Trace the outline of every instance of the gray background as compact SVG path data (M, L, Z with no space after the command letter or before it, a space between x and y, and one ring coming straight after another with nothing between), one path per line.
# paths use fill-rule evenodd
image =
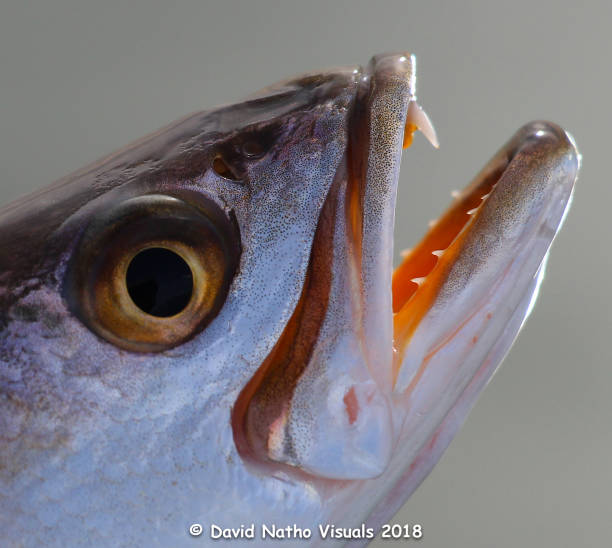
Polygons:
M561 235L555 243L540 301L522 335L443 459L397 517L398 522L422 523L425 533L421 547L610 546L611 417L612 305L609 212L612 195L609 172L611 78L609 26L612 14L607 3L533 2L351 2L302 0L293 2L54 1L1 3L0 16L0 204L39 187L191 111L233 101L254 90L293 73L340 64L364 63L377 51L410 49L419 59L418 97L436 124L442 148L436 152L419 137L403 159L397 226L398 250L410 246L448 202L450 189L463 186L488 158L524 121L546 117L571 130L583 154L583 168L573 207Z

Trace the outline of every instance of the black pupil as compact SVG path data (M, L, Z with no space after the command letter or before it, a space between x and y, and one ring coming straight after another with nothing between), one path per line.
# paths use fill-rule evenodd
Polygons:
M171 317L185 309L191 298L193 290L193 278L191 270L185 261L177 254L167 249L161 248L149 248L138 253L132 260L127 270L126 281L128 292L133 301L140 309L149 314L158 317Z

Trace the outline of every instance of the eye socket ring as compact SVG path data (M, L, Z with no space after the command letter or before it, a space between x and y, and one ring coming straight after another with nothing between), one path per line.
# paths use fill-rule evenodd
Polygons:
M66 280L65 295L72 310L92 331L119 347L137 352L158 352L181 344L205 328L216 315L225 300L239 260L240 251L238 230L216 204L201 201L200 196L197 204L174 196L160 195L147 195L127 200L94 218L87 227L71 262ZM172 278L173 265L163 264L165 254L191 273L191 295L170 313L155 313L135 302L134 293L128 283L128 272L135 259L150 250L166 251L157 255L162 261L149 263L152 270L151 278L160 282L151 289L153 300L157 291L171 295L179 281ZM171 275L154 272L170 268Z

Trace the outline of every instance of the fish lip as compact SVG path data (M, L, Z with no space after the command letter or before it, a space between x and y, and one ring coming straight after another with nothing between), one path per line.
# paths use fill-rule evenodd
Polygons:
M359 311L359 326L364 356L372 376L383 391L388 392L392 387L393 329L391 283L393 268L394 218L407 113L410 103L415 100L416 66L415 56L407 52L375 54L363 71L350 134L348 152L347 219L349 242L353 259L353 267L357 272L359 291L354 305Z

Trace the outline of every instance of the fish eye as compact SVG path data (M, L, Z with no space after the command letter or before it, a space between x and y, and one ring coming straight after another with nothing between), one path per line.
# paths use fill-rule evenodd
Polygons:
M93 217L84 232L69 265L65 283L64 294L71 309L93 332L121 348L141 352L158 352L181 344L203 330L217 314L224 303L237 267L240 254L240 239L236 225L217 205L198 196L188 198L157 194L128 199Z

